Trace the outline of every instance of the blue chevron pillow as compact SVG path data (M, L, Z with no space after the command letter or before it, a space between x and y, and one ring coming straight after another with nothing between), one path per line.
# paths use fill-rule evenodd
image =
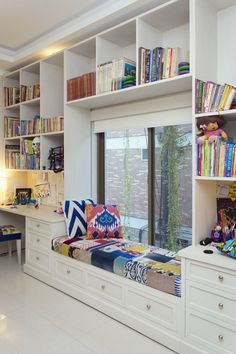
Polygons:
M73 237L86 235L87 229L86 203L87 204L94 204L93 200L89 199L78 201L72 200L68 200L64 201L64 205L63 209L66 222L67 230L67 234L69 238L73 238Z

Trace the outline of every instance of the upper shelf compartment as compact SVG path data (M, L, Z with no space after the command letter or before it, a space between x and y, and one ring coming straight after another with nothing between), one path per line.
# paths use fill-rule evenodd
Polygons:
M189 12L189 2L186 0L176 0L164 4L138 17L138 24L137 29L138 33L137 38L137 43L139 55L138 58L138 80L139 84L149 83L153 81L165 79L179 75L189 74L190 70L190 57L189 53L190 49Z
M65 70L67 85L67 94L66 101L70 101L87 97L92 96L96 94L96 37L89 39L82 42L65 51Z

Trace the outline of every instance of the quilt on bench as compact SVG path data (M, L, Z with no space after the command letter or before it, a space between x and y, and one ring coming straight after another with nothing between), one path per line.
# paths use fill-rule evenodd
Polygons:
M52 240L52 250L65 256L90 264L108 271L146 285L161 291L181 297L181 265L180 258L175 253L162 249L134 242L124 239L104 239L88 240L78 237L69 240L65 235Z

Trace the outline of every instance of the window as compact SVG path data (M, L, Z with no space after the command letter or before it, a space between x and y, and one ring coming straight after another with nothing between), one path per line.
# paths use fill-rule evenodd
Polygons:
M191 124L186 124L144 129L130 129L110 131L104 134L104 176L105 202L120 205L122 223L124 227L125 237L134 241L152 244L175 251L191 244L192 234L192 138Z
M192 146L192 142L191 125L178 125L174 126L168 126L155 128L155 185L154 189L155 201L155 244L163 248L167 248L171 250L176 250L190 245L192 237Z
M122 223L124 227L125 237L135 241L139 241L139 234L143 227L147 225L148 221L148 187L147 183L148 167L147 161L143 160L140 151L147 148L148 144L147 129L129 129L127 130L121 130L111 131L105 134L105 202L113 204L118 204L120 208ZM143 235L144 242L147 242L147 229Z

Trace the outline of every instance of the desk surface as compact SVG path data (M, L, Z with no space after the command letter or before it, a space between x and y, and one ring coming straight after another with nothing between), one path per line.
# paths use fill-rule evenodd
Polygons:
M57 208L49 206L41 205L39 209L32 209L26 206L22 205L19 206L16 207L18 208L13 208L10 206L0 206L0 211L8 212L14 214L21 215L27 217L31 217L40 220L53 223L57 222L61 222L65 220L63 214L59 215L53 211Z

